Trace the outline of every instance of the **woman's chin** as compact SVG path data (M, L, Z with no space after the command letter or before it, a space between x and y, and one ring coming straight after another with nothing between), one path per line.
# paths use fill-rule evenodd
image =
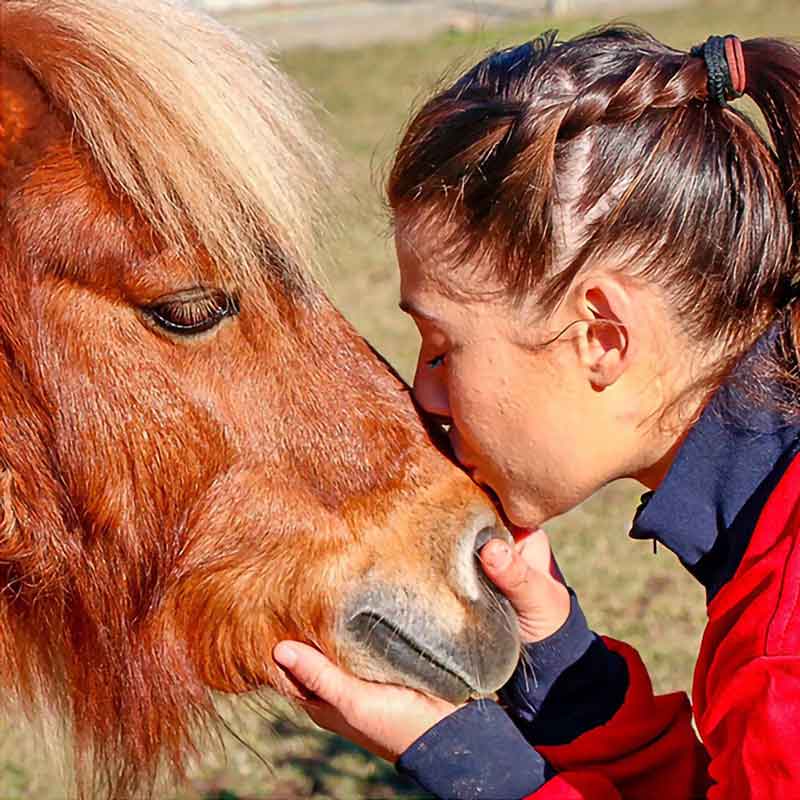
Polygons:
M515 539L522 538L540 527L544 520L531 509L527 504L523 505L515 502L514 497L496 491L491 487L483 485L484 490L491 496L506 527Z
M478 471L473 469L470 473L472 478L492 500L501 519L507 529L515 539L523 538L532 531L538 529L545 520L541 514L537 514L537 510L531 508L529 504L517 502L515 496L504 489L498 490L484 480Z
M518 521L513 518L509 517L506 526L516 541L523 539L532 533L540 529L541 523L538 519L532 518L530 515L525 517L517 517Z

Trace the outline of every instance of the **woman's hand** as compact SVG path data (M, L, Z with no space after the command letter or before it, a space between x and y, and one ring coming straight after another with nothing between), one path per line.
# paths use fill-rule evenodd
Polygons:
M301 701L300 704L316 724L344 737L392 763L421 735L458 707L447 702L404 687L369 682L356 678L335 665L316 649L298 642L280 642L272 652L277 663L288 670L301 685L313 695L314 699Z
M273 653L276 662L291 674L298 683L313 695L313 699L301 701L301 705L317 724L352 741L379 756L393 762L420 736L458 707L447 702L403 687L372 683L354 677L332 663L321 653L308 645L289 641L278 643ZM481 550L480 559L487 575L508 598L518 617L523 642L538 641L557 631L567 619L571 601L553 560L546 534L538 529L520 538L514 547L499 540L492 540Z
M516 543L512 546L499 539L490 540L480 551L480 560L487 575L508 599L517 614L523 643L541 641L557 631L566 622L570 609L570 597L552 553L547 535L542 529L535 529L517 537Z

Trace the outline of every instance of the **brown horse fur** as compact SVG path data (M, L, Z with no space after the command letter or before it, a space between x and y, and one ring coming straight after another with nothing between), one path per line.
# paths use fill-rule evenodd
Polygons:
M363 675L386 680L404 678L337 637L336 619L344 600L361 582L396 587L402 614L438 616L456 638L474 622L450 568L455 547L476 514L495 514L485 497L433 446L404 386L330 305L312 278L318 175L325 169L326 156L311 134L302 100L274 67L211 21L158 0L0 0L0 574L0 681L5 695L34 710L45 704L70 722L81 795L122 799L145 793L164 763L180 772L192 750L192 732L212 716L211 689L240 693L263 685L290 692L269 656L280 637L304 638ZM146 309L193 287L220 288L237 295L241 311L198 337L170 335L154 324Z

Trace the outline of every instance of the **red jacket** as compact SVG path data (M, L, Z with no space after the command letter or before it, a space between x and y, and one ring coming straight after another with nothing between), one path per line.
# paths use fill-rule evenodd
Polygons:
M704 796L711 800L792 800L800 797L800 456L795 458L765 506L737 572L711 601L693 686L694 715L702 746L692 729L692 708L683 692L654 697L647 671L633 648L606 638L607 645L626 659L630 681L624 704L611 720L566 745L537 748L560 773L528 798L539 800L680 800Z

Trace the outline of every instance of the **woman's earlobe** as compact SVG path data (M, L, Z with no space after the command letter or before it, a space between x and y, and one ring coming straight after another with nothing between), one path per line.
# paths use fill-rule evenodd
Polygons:
M628 299L616 282L607 281L601 285L596 284L584 290L584 311L588 318L582 335L581 356L590 381L594 389L601 391L613 385L620 377L627 367L629 351L629 331L622 320Z
M624 372L627 364L626 357L628 349L628 331L620 321L599 318L586 322L584 328L579 337L579 354L593 388L600 391L614 384Z

